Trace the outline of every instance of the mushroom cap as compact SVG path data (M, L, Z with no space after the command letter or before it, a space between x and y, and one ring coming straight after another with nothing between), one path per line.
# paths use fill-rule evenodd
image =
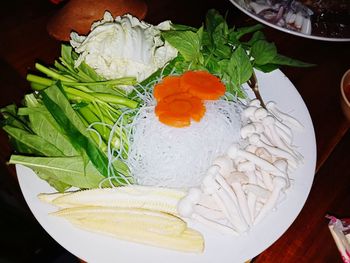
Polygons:
M258 120L261 120L267 116L268 114L267 110L266 109L261 107L262 108L258 108L254 113L254 117Z
M147 4L142 0L101 0L97 1L93 0L70 0L50 19L47 25L47 29L49 34L56 39L62 41L69 41L71 32L74 31L81 35L86 35L90 30L92 23L103 18L105 11L109 11L113 17L119 16L128 13L140 19L144 18L147 12Z
M197 204L200 200L201 199L202 191L198 188L193 187L188 190L187 198L195 204Z
M233 160L226 155L223 155L218 157L213 161L213 165L215 165L219 167L219 172L223 177L227 177L234 169Z
M236 144L232 144L229 148L227 152L227 153L230 158L234 159L239 156L239 146Z

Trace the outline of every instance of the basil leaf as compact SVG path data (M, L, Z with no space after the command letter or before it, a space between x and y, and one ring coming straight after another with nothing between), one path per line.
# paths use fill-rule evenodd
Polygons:
M279 68L279 65L270 63L262 65L255 65L254 67L259 70L265 73L268 73L273 71Z
M261 65L266 64L272 61L277 54L277 50L274 44L268 42L264 40L259 40L254 43L251 48L251 55L254 59L254 63L258 65Z
M298 60L294 59L278 54L269 62L280 65L292 66L299 67L308 67L315 66L315 64L312 64L308 63Z
M260 31L255 31L257 32L254 32L251 38L247 43L250 47L251 46L256 42L260 40L265 40L266 38L264 34Z
M233 52L233 54L229 61L227 71L229 74L233 82L237 84L237 86L239 86L249 80L252 74L253 70L253 68L250 62L250 60L244 49L240 46Z
M258 24L255 25L246 27L242 27L238 28L237 29L233 27L229 32L229 40L233 42L233 43L237 43L238 40L245 35L262 29L264 25Z
M165 40L171 45L178 50L185 60L191 62L198 63L201 59L202 55L200 52L201 42L200 35L196 33L198 32L186 31L175 31L171 30L171 31L162 32L162 35Z
M210 9L207 13L205 23L209 38L212 45L214 45L216 38L220 32L220 31L224 30L228 31L228 27L226 21L218 11L214 9Z

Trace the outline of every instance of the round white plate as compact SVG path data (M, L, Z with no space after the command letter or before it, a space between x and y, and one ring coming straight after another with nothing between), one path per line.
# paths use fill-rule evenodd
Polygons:
M278 30L294 35L306 38L325 41L338 42L346 42L350 41L350 38L339 38L333 37L335 38L329 37L324 37L316 35L310 35L295 31L276 25L263 19L254 13L253 13L248 10L241 4L242 0L230 0L231 3L243 12L254 19L261 23L269 26Z
M260 223L252 228L250 232L238 237L221 234L196 224L190 225L203 233L205 240L205 251L201 254L183 253L129 242L85 231L74 227L64 219L48 215L51 211L56 211L56 208L37 199L39 193L55 192L46 182L39 179L31 169L18 165L16 168L20 186L27 203L38 221L55 240L69 251L78 257L90 263L96 262L151 263L163 262L172 263L211 263L215 262L226 263L241 262L251 259L263 251L279 238L293 222L301 210L307 198L313 181L316 159L316 145L313 125L308 111L301 97L289 80L280 70L267 74L256 72L262 95L265 101L275 101L279 108L297 118L304 126L306 130L295 133L295 143L304 157L304 164L291 175L293 182L292 187L288 190L286 200L279 205L276 211L271 213Z

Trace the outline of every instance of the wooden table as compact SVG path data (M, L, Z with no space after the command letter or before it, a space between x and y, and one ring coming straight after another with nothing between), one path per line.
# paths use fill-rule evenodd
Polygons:
M350 141L349 124L343 116L339 105L339 85L342 74L350 67L350 43L335 43L311 40L294 36L266 27L264 31L269 41L275 42L281 54L316 64L313 68L282 68L282 70L295 85L308 107L314 124L317 142L317 169L311 193L302 211L288 230L280 239L253 260L257 262L341 262L336 246L328 230L325 217L327 213L341 217L350 217L350 172L349 168L350 154ZM29 92L29 87L25 80L25 75L37 60L50 64L57 58L60 44L47 35L45 28L48 19L58 7L53 5L48 1L20 0L4 1L3 14L0 20L0 83L1 87L0 108L13 102L19 103L25 93ZM11 153L7 137L2 131L0 137L1 152L0 157L1 172L0 183L1 224L6 241L1 246L0 260L7 255L15 253L20 262L28 262L32 259L37 262L50 262L66 251L54 242L41 228L32 216L21 195L15 175L14 167L5 164ZM215 8L224 13L228 10L228 22L239 26L255 23L251 19L239 11L227 1L148 0L147 22L157 23L168 18L177 23L200 26L208 8Z

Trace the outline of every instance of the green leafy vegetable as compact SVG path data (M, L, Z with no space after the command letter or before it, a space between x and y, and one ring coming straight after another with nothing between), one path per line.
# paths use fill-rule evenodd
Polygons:
M256 25L248 27L236 28L235 27L229 28L223 16L213 9L208 11L205 21L205 26L197 29L190 27L175 25L172 31L162 33L163 38L167 41L179 51L178 60L174 68L178 74L188 70L204 69L218 76L223 80L227 87L228 92L235 96L244 97L245 95L241 87L243 83L254 83L255 92L258 92L257 87L257 82L252 80L255 76L253 68L268 72L276 69L281 65L304 67L313 66L310 64L279 55L274 44L267 41L264 35L261 31L263 25Z
M104 178L96 169L90 162L84 169L83 159L79 156L75 157L36 157L16 155L12 155L8 163L15 164L19 164L24 165L32 169L41 177L46 180L52 182L52 186L60 191L64 191L67 186L73 185L80 188L92 188L97 187ZM57 182L63 183L63 187L59 185L58 189L56 187Z

